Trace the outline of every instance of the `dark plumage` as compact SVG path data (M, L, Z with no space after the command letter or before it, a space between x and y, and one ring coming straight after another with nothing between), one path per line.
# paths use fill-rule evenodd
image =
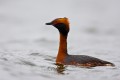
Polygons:
M106 66L111 65L109 66L113 66L115 65L111 63L100 59L89 56L83 55L71 55L67 56L64 60L64 64L70 65L74 65L87 66L92 66L90 67L99 66Z

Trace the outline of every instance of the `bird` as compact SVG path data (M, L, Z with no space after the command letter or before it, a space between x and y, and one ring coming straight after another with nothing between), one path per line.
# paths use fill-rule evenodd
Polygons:
M70 30L70 28L69 21L67 17L62 17L64 18L57 18L51 21L52 22L44 23L47 25L51 25L55 27L57 29L58 29L60 37L59 46L58 53L56 59L56 64L69 65L81 66L85 67L89 67L104 66L116 66L112 63L104 60L101 60L101 59L90 56L84 55L72 55L68 54L67 45L67 40L68 34Z

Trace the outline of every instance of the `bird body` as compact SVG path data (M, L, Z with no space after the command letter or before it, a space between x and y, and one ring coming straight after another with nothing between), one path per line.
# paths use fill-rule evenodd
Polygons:
M52 25L56 28L58 29L60 36L59 48L56 60L56 64L70 65L85 66L89 67L102 66L114 66L114 64L110 62L106 61L96 58L90 56L82 55L69 55L67 51L67 37L70 29L69 24L68 18L64 17L65 18L58 18L49 23L46 23L46 25Z

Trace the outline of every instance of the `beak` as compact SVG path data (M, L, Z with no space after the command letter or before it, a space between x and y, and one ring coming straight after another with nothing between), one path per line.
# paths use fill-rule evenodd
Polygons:
M52 25L52 22L48 22L50 23L46 23L46 25Z

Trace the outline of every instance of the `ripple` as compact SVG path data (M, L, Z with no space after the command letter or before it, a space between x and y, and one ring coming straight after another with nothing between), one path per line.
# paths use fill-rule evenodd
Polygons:
M25 65L34 66L35 66L37 65L29 61L21 60L21 63Z
M45 59L43 60L51 61L55 61L56 57L51 56L47 55L44 55L40 53L32 53L29 55L36 56L41 56L41 57Z

